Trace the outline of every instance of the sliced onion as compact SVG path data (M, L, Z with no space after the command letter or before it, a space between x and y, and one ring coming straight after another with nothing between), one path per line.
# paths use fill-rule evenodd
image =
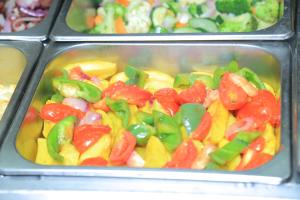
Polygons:
M25 7L33 9L40 6L40 0L13 0L16 1L16 4L21 7Z
M211 144L206 144L208 145L205 145L202 151L198 157L196 159L192 166L192 169L204 169L209 162L210 160L209 154L216 150L216 146L215 146Z
M90 80L96 85L98 85L102 82L101 81L98 77L94 76L93 77L92 76Z
M41 21L41 19L40 18L30 17L22 17L20 18L19 18L14 21L13 20L12 26L13 30L21 31L20 30L21 28L19 27L23 27L23 24L25 27L25 24L23 23L28 22L37 23Z
M255 123L254 119L250 117L246 117L246 118L241 119L232 124L228 129L225 134L225 137L230 140L234 138L231 138L237 133L241 131L245 131L249 130L254 127Z
M101 117L102 116L98 113L93 111L88 111L85 115L80 121L79 125L90 124L95 124L100 123Z
M133 151L130 156L128 160L127 161L127 166L132 167L143 167L145 163L145 162L141 156L135 151Z
M34 10L32 10L28 8L24 7L20 7L20 11L25 14L30 16L37 17L45 17L48 13L48 11L40 9Z
M69 106L82 111L82 112L86 112L88 108L88 105L86 101L82 99L72 97L68 97L64 99L62 103Z

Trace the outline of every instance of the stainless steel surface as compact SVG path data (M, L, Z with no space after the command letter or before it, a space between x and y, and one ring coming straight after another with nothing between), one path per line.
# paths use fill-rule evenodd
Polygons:
M0 67L1 71L0 78L0 84L16 84L16 88L14 92L3 116L0 122L0 145L3 138L7 132L7 129L11 122L18 107L21 98L24 94L24 90L36 63L42 49L42 44L38 42L1 41L0 42Z
M203 43L193 44L189 43L171 44L146 44L112 44L90 43L81 44L53 43L44 52L24 97L11 127L0 151L0 173L7 175L43 175L121 177L159 179L204 180L213 181L238 182L278 184L287 180L291 175L291 147L290 104L289 99L290 91L291 55L288 43L276 43L260 42L247 44L219 43ZM16 138L29 138L21 153L28 159L33 159L36 146L34 141L41 133L42 122L38 122L31 127L26 127L20 130L21 123L30 104L39 109L49 91L45 90L48 80L55 71L65 64L86 59L100 59L118 62L119 67L128 62L133 62L136 66L149 67L157 66L160 70L175 74L182 70L190 70L194 68L211 71L213 70L212 65L228 63L234 56L241 65L250 67L260 75L262 79L277 89L281 88L282 115L281 134L282 149L272 161L260 168L243 172L235 172L187 170L161 169L145 169L110 167L106 168L85 167L45 166L35 164L31 161L24 159L18 152L16 148ZM21 136L27 133L26 137Z
M61 10L58 16L55 24L50 35L50 38L55 41L125 41L123 42L132 41L196 41L201 40L205 41L210 40L284 40L290 38L294 33L294 20L295 0L284 0L284 14L277 24L273 26L266 29L253 32L237 33L202 33L180 34L112 34L86 34L74 31L68 26L67 22L67 17L72 1L70 0L66 0L63 5ZM81 23L84 19L80 18L80 13L78 13L76 22Z
M63 2L60 0L52 0L52 3L49 9L49 12L47 17L43 19L40 23L33 27L29 29L23 31L7 33L0 33L0 40L17 40L38 41L43 41L47 39L52 25L53 25L54 20L55 20L61 4Z

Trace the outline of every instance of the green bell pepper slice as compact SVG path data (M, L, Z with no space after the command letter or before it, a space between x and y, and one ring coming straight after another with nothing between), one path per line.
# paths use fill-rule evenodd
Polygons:
M170 152L174 150L181 144L182 140L182 136L180 130L180 128L175 119L168 115L158 111L153 111L155 130L156 128L156 133L158 137Z
M124 71L128 79L126 82L126 84L131 85L137 85L142 88L143 88L148 77L148 74L143 71L131 66L127 66Z
M61 103L62 102L64 98L61 94L57 93L53 94L51 97L51 101L53 101L57 103Z
M106 98L106 100L105 101L108 107L122 120L122 124L125 128L127 127L129 123L130 113L129 105L128 105L127 101L120 99L118 100L114 100L110 98Z
M192 133L199 125L206 111L203 105L194 103L188 103L181 106L179 112L177 112L175 117L179 123L179 124L184 126L188 134Z
M101 99L102 92L100 89L93 85L88 83L76 80L72 80L60 77L59 77L52 79L52 84L54 88L55 88L59 91L62 96L67 97L79 97L88 101L89 102L95 103Z
M136 116L137 116L137 118L138 122L143 123L145 123L152 126L154 125L154 120L153 115L142 111L139 111Z
M136 138L137 140L137 144L141 146L145 146L147 143L150 137L155 134L155 129L151 126L148 125L144 123L140 124L134 124L130 126L129 126L127 130L131 132Z
M264 89L266 88L264 83L263 82L258 76L257 74L250 69L246 68L243 68L241 69L237 72L235 73L242 76L250 82L254 84L258 89Z
M212 89L215 89L219 87L220 81L222 77L226 72L230 72L234 73L238 71L239 70L239 66L237 62L234 60L230 62L229 65L222 67L217 68L214 72L213 80L214 84L214 88Z
M250 132L244 131L239 133L238 133L236 137L231 141L221 148L215 151L210 154L210 159L211 157L212 161L219 165L223 165L235 158L238 155L246 148L248 147L250 143L256 139L260 134L259 132Z
M211 76L202 74L187 74L183 73L181 74L177 74L175 77L173 86L176 88L187 88L191 86L198 80L204 83L207 87L212 89L214 85L213 80L213 79Z
M73 137L73 132L75 123L77 119L75 116L68 116L53 126L48 135L46 141L47 139L47 149L50 156L55 160L59 162L63 162L64 161L64 157L59 154L60 149L60 145L67 143L71 141Z

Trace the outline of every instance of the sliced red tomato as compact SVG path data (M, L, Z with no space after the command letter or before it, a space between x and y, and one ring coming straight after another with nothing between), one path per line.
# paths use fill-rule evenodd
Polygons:
M179 100L181 104L190 103L201 103L201 105L204 101L206 96L206 88L205 84L204 84L200 81L195 81L195 83L189 88L181 92L180 92L179 96Z
M123 136L121 140L112 148L112 150L109 161L110 159L111 164L116 165L124 165L127 161L134 150L134 148L136 144L136 139L130 132L126 131Z
M30 123L36 120L39 115L38 112L34 107L30 106L27 111L27 112L25 116L24 122L22 123Z
M260 137L259 137L252 142L249 146L249 148L256 151L256 152L260 152L264 149L266 141L265 140L261 135Z
M250 117L254 119L257 125L257 127L262 127L264 130L265 123L270 123L273 125L280 124L280 108L279 104L276 100L275 96L273 94L266 90L259 90L257 95L252 98L252 100L245 105L238 111L237 115L238 119L240 119Z
M173 155L172 160L167 163L166 166L168 168L190 168L197 157L197 150L192 141L192 140L187 141L189 142L183 142L176 150Z
M77 150L81 153L85 152L88 148L97 142L104 134L108 134L111 130L111 128L107 126L100 125L96 125L87 124L83 125L82 125L75 128L74 133L73 139L73 143Z
M75 80L90 80L91 78L91 77L84 73L80 67L78 66L79 67L75 67L70 70L69 74L69 78Z
M231 81L230 77L230 73L225 73L222 78L220 84L219 91L220 99L226 109L231 110L236 110L240 109L243 105L247 103L248 97L247 93L240 87L236 85Z
M238 171L239 170L248 170L256 168L261 166L265 164L271 160L272 160L273 156L272 155L260 152L253 151L252 156L249 162L244 166L243 167L239 167Z
M45 104L42 108L40 112L40 116L42 119L49 120L53 122L57 122L63 119L68 116L75 116L79 118L80 118L84 117L85 113L77 109L70 107L70 106L59 103L53 103L49 104Z
M192 138L197 140L202 141L206 138L207 134L208 134L211 127L212 122L212 118L210 114L208 113L210 112L206 112L203 117L200 123L193 133L192 134Z
M107 166L108 162L104 159L101 157L93 157L95 158L90 158L86 159L79 164L82 166Z
M171 88L164 88L159 90L154 93L154 98L157 99L157 100L168 113L169 114L173 116L179 109L180 106L178 102L178 96L177 91Z
M237 134L241 131L252 131L256 130L256 125L254 119L250 117L245 118L239 119L229 127L225 134L225 138L231 141L233 139L234 139Z
M102 94L102 98L109 97L113 99L121 99L126 100L129 104L133 104L138 106L141 107L145 105L147 101L151 101L153 99L153 95L148 91L144 90L140 88L135 85L127 85L123 82L119 81L109 86L108 88L104 90Z

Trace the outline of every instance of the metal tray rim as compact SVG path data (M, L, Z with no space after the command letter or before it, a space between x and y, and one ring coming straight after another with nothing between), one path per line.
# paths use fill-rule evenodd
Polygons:
M52 43L44 52L38 64L37 70L34 71L34 76L39 78L38 80L30 82L25 93L27 94L24 98L22 103L18 111L0 152L0 174L9 175L45 175L82 176L125 177L137 178L174 179L202 180L233 182L250 182L272 184L279 184L287 180L291 175L291 160L290 156L291 136L290 117L289 112L290 108L289 95L282 92L282 105L287 109L282 109L282 114L283 118L287 119L287 123L282 124L282 143L284 146L283 150L270 162L260 168L244 172L207 171L177 170L154 169L120 168L113 167L105 168L97 168L54 166L48 166L38 165L26 160L20 156L15 147L15 141L17 133L25 113L41 77L48 62L61 53L73 48L83 47L89 45L145 45L167 45L165 44L149 44L145 43L139 44L130 44L123 43L119 44L93 43L88 43L84 44L76 43L72 44L68 43ZM242 43L239 45L253 48L257 48L272 53L281 64L281 77L282 91L290 91L290 81L285 80L289 77L290 65L290 58L285 66L282 61L291 55L290 48L286 45L280 42L274 43L260 42L258 43ZM216 45L220 46L220 43L199 43L194 46ZM221 43L221 45L235 46L238 44L230 43ZM286 52L280 57L280 51L282 47ZM16 157L17 162L11 165L11 161L15 162L15 160L9 160ZM260 45L267 45L269 49L261 47ZM191 45L182 43L178 45ZM275 46L276 49L270 48ZM60 48L64 50L59 51Z

